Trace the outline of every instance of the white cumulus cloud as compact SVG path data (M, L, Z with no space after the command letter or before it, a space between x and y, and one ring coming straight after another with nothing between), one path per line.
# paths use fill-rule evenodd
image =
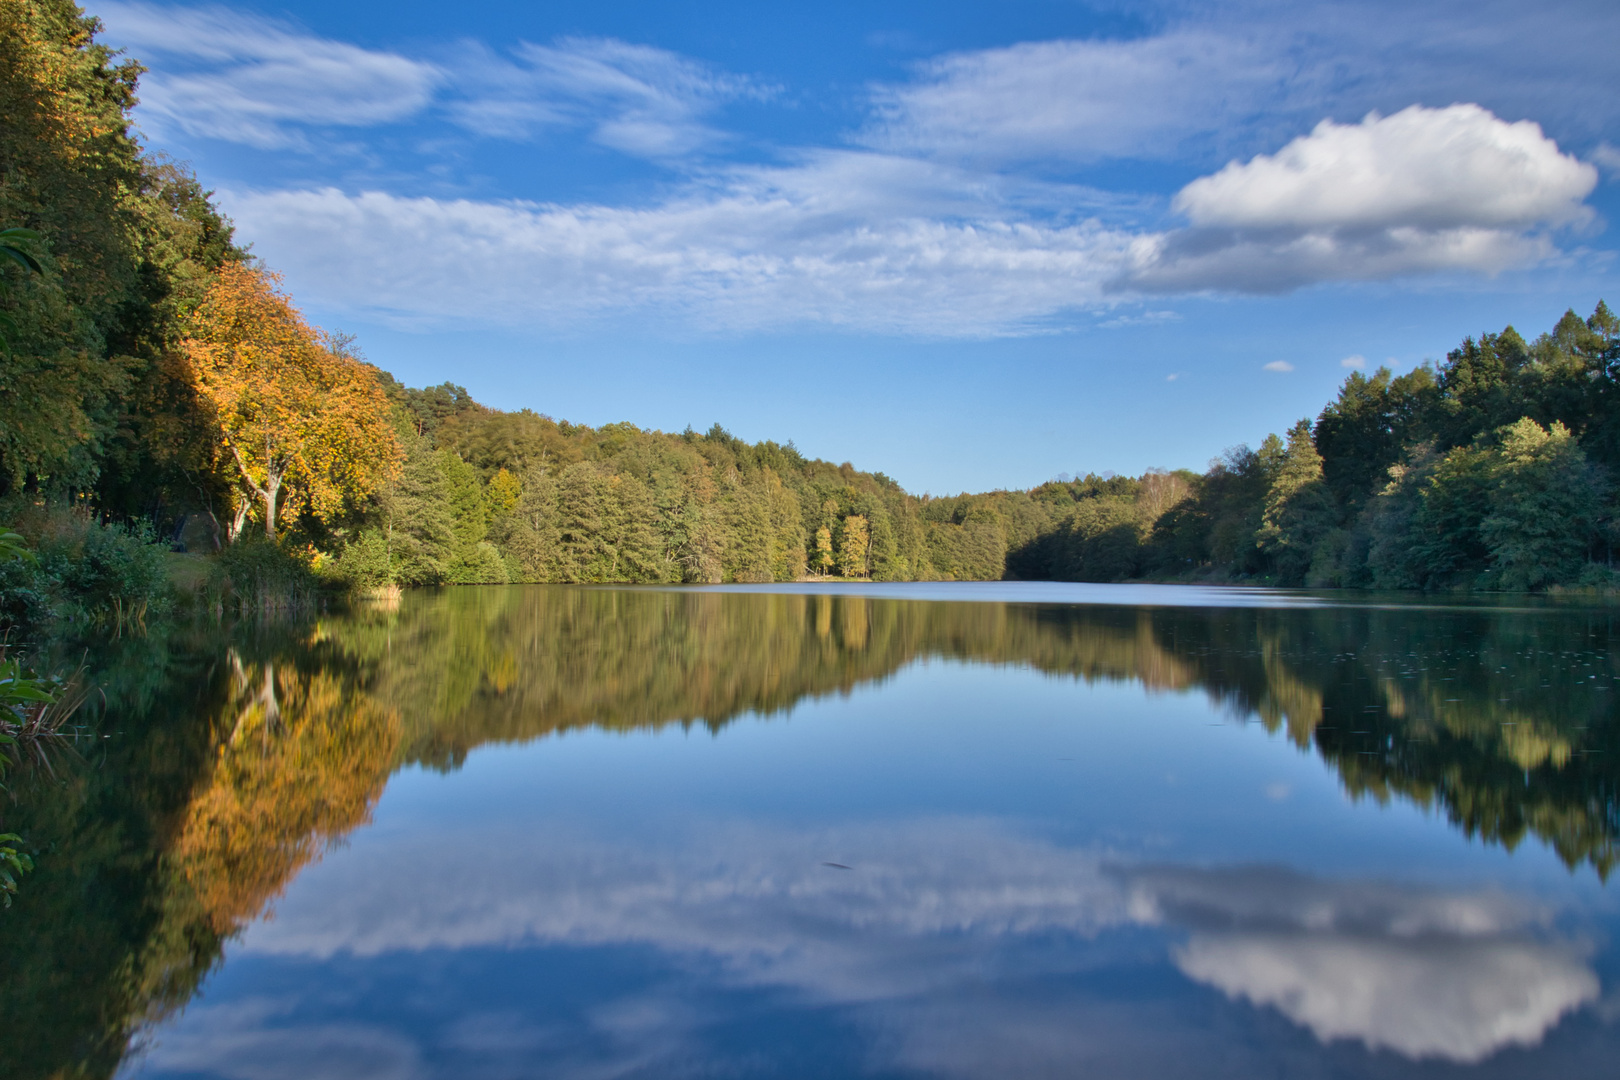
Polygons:
M1508 1045L1534 1046L1563 1014L1598 997L1599 981L1578 955L1530 941L1509 939L1484 941L1454 936L1415 940L1400 936L1285 931L1195 935L1176 954L1176 963L1187 976L1258 1005L1272 1006L1322 1040L1355 1039L1372 1049L1389 1049L1411 1058L1435 1058L1464 1063L1478 1062Z
M1188 183L1171 204L1188 218L1191 228L1143 236L1135 244L1136 267L1116 286L1122 290L1282 292L1318 281L1386 279L1430 272L1458 271L1488 274L1545 259L1556 250L1549 231L1590 217L1584 200L1598 182L1595 168L1566 154L1532 122L1505 122L1475 104L1436 109L1415 106L1388 117L1370 115L1357 126L1324 121L1273 155L1260 155Z
M1598 182L1595 168L1565 154L1531 121L1507 123L1476 104L1436 109L1413 106L1386 118L1372 113L1359 124L1343 125L1326 120L1276 153L1229 164L1213 175L1194 180L1177 194L1172 205L1196 227L1254 229L1387 229L1404 227L1425 230L1522 228L1573 221L1589 213L1582 202Z

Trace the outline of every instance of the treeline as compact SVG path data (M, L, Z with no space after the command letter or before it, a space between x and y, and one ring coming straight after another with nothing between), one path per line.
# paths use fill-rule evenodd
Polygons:
M1557 585L1608 586L1620 520L1613 481L1620 471L1620 321L1601 301L1588 319L1567 311L1553 329L1528 342L1512 327L1466 340L1442 361L1396 377L1386 367L1369 376L1354 372L1316 420L1302 419L1282 437L1270 435L1256 451L1244 446L1229 451L1203 474L1179 472L1044 485L1029 493L1030 500L1064 508L1054 527L1008 552L1008 570L1017 576L1097 581L1198 576L1326 587L1528 590Z
M791 444L745 443L720 428L672 435L618 423L590 429L526 411L506 413L479 406L459 386L407 389L382 375L399 421L403 460L397 479L379 489L349 522L329 531L337 575L360 585L515 582L787 582L815 573L896 581L938 575L918 510L922 504L887 477L804 457Z
M721 428L670 435L619 423L596 428L480 406L456 385L410 390L366 362L351 339L307 325L273 273L254 262L193 176L140 144L129 124L141 67L96 43L97 23L68 0L0 0L0 227L30 229L40 273L13 259L0 267L0 517L18 523L42 504L66 504L198 551L267 535L325 579L367 589L443 583L783 581L813 576L892 580L1031 578L1252 580L1318 586L1529 589L1572 584L1607 585L1617 519L1612 481L1620 464L1620 323L1602 303L1587 320L1570 313L1532 342L1510 329L1467 340L1441 363L1406 373L1353 374L1322 414L1260 444L1229 451L1207 470L1049 482L1034 489L937 498L911 496L883 474L806 458L790 443L744 443Z
M1206 470L1055 481L1033 489L941 498L911 498L885 477L805 459L790 446L744 444L720 429L671 437L621 424L593 429L481 408L452 385L425 391L388 387L396 409L410 419L407 477L379 501L380 523L359 528L339 563L359 581L441 581L754 581L794 579L808 572L879 579L1249 580L1320 587L1531 590L1557 585L1609 586L1620 521L1612 479L1620 468L1620 322L1602 302L1587 320L1568 312L1553 329L1528 342L1512 328L1465 341L1442 361L1402 375L1353 373L1322 413L1259 445L1229 450Z

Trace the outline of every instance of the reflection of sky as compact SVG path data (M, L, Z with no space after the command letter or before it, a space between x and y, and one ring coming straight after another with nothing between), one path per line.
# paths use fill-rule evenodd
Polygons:
M475 753L460 773L396 776L372 826L300 877L271 918L250 928L198 1003L156 1038L143 1072L238 1077L768 1074L1006 1076L1258 1075L1287 1063L1289 1075L1390 1075L1480 1062L1489 1075L1530 1075L1556 1057L1565 1076L1617 1049L1595 1012L1605 894L1532 847L1513 855L1472 844L1411 808L1350 804L1321 762L1255 730L1219 724L1200 695L1146 697L1131 687L1087 687L1025 671L931 663L881 685L720 734L579 735Z

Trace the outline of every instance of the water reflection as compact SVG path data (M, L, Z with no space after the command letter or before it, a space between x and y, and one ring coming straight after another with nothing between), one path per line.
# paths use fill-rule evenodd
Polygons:
M536 851L533 825L468 833L462 823L377 841L318 866L321 855L362 825L401 765L455 770L473 749L578 730L727 725L888 680L916 661L939 658L1022 668L1066 679L1203 695L1226 717L1259 723L1330 764L1352 796L1432 807L1466 835L1510 847L1534 836L1576 872L1608 875L1620 826L1613 619L1604 611L1411 610L1320 606L1201 608L931 602L823 592L716 592L538 588L447 590L301 627L120 642L97 659L114 737L56 783L23 778L5 823L48 847L0 941L0 1012L35 1037L0 1041L0 1076L110 1075L131 1038L187 1002L232 935L244 932L241 955L298 964L486 950L656 949L682 991L651 998L603 997L589 1017L543 1030L491 1007L415 1023L451 1061L509 1046L512 1062L544 1050L557 1075L724 1054L701 1036L729 1006L690 993L694 970L714 992L767 992L860 1014L883 1031L883 1068L961 1075L1072 1074L1079 1062L1136 1075L1167 1074L1205 1043L1241 1076L1273 1066L1188 1021L1174 989L1130 1006L1085 978L1112 942L1151 936L1150 953L1244 1009L1273 1010L1315 1040L1395 1053L1404 1060L1473 1063L1539 1040L1601 991L1587 947L1559 927L1555 911L1496 890L1450 890L1308 876L1280 867L1141 866L1061 844L1002 820L965 816L793 829L731 820L650 838L547 823L542 858L500 855ZM262 998L197 1006L146 1062L150 1069L241 1076L457 1074L391 1025L338 1023L289 1000ZM804 856L835 849L847 871Z
M377 846L317 877L274 921L255 926L244 941L247 954L319 960L475 948L651 946L681 967L711 969L729 986L784 988L816 1006L859 1003L868 1011L904 1001L919 1023L918 1002L946 1010L993 979L1010 984L1082 970L1097 961L1078 946L1111 929L1146 927L1180 940L1171 953L1181 972L1232 997L1274 1007L1324 1040L1345 1038L1415 1057L1473 1063L1508 1045L1533 1045L1567 1012L1598 997L1599 984L1582 949L1549 933L1552 911L1494 890L1463 892L1317 879L1275 867L1128 866L1019 834L1000 822L938 818L895 825L802 832L737 824L647 846L573 831L548 837L543 860L498 863L489 852L522 849L519 836L493 836L446 858L444 880L422 884L416 855L422 836ZM851 860L844 874L805 858L805 852L831 849Z
M1441 808L1463 832L1512 847L1530 833L1553 845L1570 866L1586 862L1605 876L1614 864L1620 818L1615 623L1610 612L1327 607L1249 608L1055 606L1028 604L911 602L854 596L532 588L463 590L416 597L400 609L324 624L319 636L376 668L376 694L404 715L405 759L451 768L474 746L589 726L623 730L701 723L716 730L746 713L776 713L805 698L848 691L928 656L1017 665L1085 680L1137 683L1152 691L1200 690L1236 719L1252 718L1334 763L1348 791L1380 800L1396 796Z

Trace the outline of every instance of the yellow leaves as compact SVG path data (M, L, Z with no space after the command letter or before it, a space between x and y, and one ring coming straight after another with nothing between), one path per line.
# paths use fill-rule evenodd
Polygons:
M174 852L178 866L194 888L215 932L228 933L255 915L286 886L299 869L348 832L367 821L394 762L401 734L399 714L330 673L304 674L291 665L238 666L237 689L225 719L233 727L219 748L212 774L190 803Z
M510 471L503 467L496 472L487 485L486 495L492 516L501 517L516 511L522 496L522 483Z
M287 509L309 509L324 519L340 511L345 501L370 493L396 475L404 455L391 424L389 404L372 370L357 361L332 353L279 289L279 276L238 264L226 264L187 323L183 345L199 395L213 408L222 444L232 453L245 486L265 504L267 524L272 532L284 483Z

